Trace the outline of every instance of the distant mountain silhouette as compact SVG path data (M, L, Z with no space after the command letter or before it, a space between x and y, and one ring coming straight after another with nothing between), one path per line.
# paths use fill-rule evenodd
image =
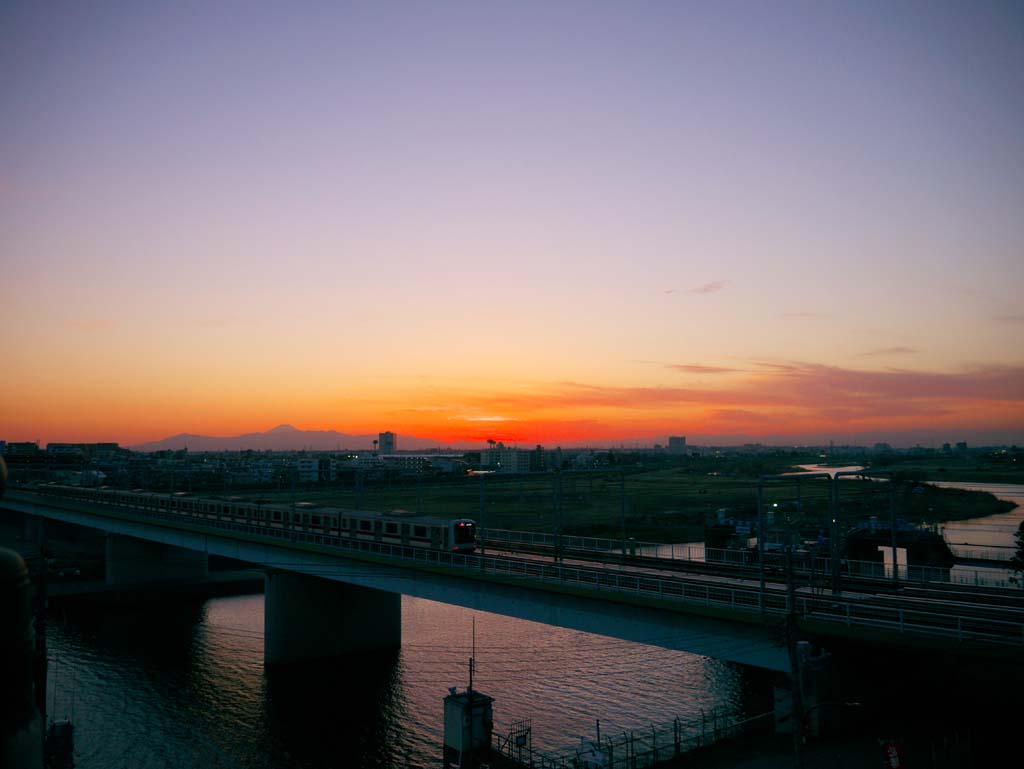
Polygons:
M187 449L200 452L251 450L306 450L323 451L350 450L368 450L373 448L373 441L378 438L378 434L360 435L347 434L331 430L300 430L291 425L281 424L267 431L227 437L209 436L185 433L132 447L134 450L146 452ZM435 440L398 435L398 448L403 451L418 451L450 446ZM456 449L479 448L476 444L458 443L451 446Z
M299 430L293 426L289 424L281 424L267 431L266 434L288 433L292 433L299 432Z
M740 434L686 434L689 447L723 447L750 444L784 447L800 446L857 445L871 447L877 442L888 442L895 447L936 446L945 441L967 440L971 446L1018 445L1023 442L1019 430L990 430L941 429L935 430L881 431L792 436L772 434L759 436ZM286 423L265 431L230 437L218 437L184 433L160 440L131 447L135 450L146 452L187 448L191 451L284 450L300 450L327 451L372 449L377 434L358 435L333 431L305 431ZM666 435L649 437L548 443L545 448L622 448L627 449L650 448L657 444L666 445ZM446 447L458 451L486 449L485 441L470 442L460 441L449 443L399 434L397 443L401 451L421 451ZM508 441L507 446L532 449L535 444L528 441L519 443Z

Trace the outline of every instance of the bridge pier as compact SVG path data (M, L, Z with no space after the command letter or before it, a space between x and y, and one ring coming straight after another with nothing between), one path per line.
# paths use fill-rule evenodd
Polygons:
M810 737L823 737L837 732L842 720L843 704L838 696L831 655L825 651L815 654L810 643L803 641L798 643L799 670L794 674L788 674L784 685L775 687L775 707L776 733L783 734L792 733L795 727L793 707L793 691L795 686L800 686L803 711L803 735Z
M170 583L196 581L205 578L208 573L208 559L206 553L115 534L106 534L106 585L111 586L130 586L160 583Z
M278 570L269 570L265 579L265 610L264 661L266 666L309 661L355 651L397 649L401 644L401 598L399 594Z
M40 516L32 515L24 515L24 529L21 538L24 542L33 544L37 547L42 547L45 543L46 527L46 519Z

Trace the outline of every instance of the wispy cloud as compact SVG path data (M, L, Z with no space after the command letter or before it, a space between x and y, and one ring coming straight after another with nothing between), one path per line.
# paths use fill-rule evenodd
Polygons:
M742 371L741 369L695 364L664 364L665 368L685 373L703 375L730 373L736 373Z
M739 379L718 387L648 387L608 386L577 382L553 383L528 391L462 395L461 400L470 408L517 415L524 435L534 423L569 413L598 421L606 414L610 421L661 424L666 420L681 420L709 432L719 431L725 422L730 429L771 430L789 434L820 429L897 429L919 426L923 420L934 426L940 424L981 425L983 421L1024 427L1024 367L983 367L943 373L902 370L858 370L818 364L795 363L762 363Z
M724 290L730 281L724 280L718 280L703 284L688 290L689 293L698 294L706 294L718 292Z
M1024 323L1024 314L1003 314L1001 315L996 315L994 319L1001 322L1014 323Z
M632 363L658 366L667 369L692 374L705 375L729 373L736 373L744 371L743 369L697 364L678 364L661 361L638 359L627 359L626 363Z
M882 348L863 352L858 354L861 357L893 356L894 355L912 355L918 352L916 349L904 346L893 346L895 347Z

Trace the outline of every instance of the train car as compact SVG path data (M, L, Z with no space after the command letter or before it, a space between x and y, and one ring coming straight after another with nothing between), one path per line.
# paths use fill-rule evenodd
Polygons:
M163 493L137 489L127 490L68 486L50 483L36 488L40 494L100 503L185 517L200 523L213 520L276 530L300 532L314 536L314 542L323 543L322 537L458 552L473 552L476 547L476 524L472 519L462 518L453 520L397 510L389 513L343 509L301 502L288 505L266 504L264 500L246 500L240 497L198 497L186 492Z

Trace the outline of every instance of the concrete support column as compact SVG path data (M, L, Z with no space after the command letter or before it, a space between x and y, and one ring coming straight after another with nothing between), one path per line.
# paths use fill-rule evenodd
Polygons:
M208 559L206 553L114 534L106 534L106 584L122 586L199 581L208 575Z
M34 545L39 548L45 544L45 535L46 531L45 526L46 519L40 516L26 514L24 517L24 529L22 537L23 541Z
M356 651L395 649L401 645L401 595L288 572L272 570L267 572L265 579L265 666L310 661Z
M828 735L836 732L843 716L844 703L840 701L835 685L830 655L824 652L814 653L809 642L798 642L798 655L800 669L797 675L789 675L784 685L775 687L775 717L777 733L793 733L794 721L792 690L794 686L801 685L803 712L803 732L805 736L815 738Z

